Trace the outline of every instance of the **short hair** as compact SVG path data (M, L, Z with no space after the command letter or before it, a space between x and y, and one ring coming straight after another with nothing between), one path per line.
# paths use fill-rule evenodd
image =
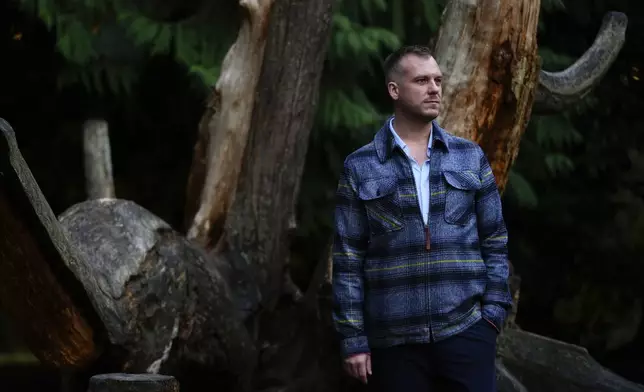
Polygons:
M392 80L392 75L401 71L399 66L402 59L408 55L412 54L421 57L432 57L433 55L429 47L420 45L410 45L401 47L387 56L383 64L383 69L385 77L387 83Z

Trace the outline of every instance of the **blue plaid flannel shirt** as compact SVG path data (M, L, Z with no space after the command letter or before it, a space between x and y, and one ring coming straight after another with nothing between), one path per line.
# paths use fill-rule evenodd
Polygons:
M424 343L441 340L459 333L484 317L500 331L512 302L508 282L507 234L498 189L490 166L481 148L474 142L448 134L434 121L430 176L430 221L431 249L426 251L424 225L420 211L411 167L403 152L396 144L386 122L372 142L347 156L338 186L333 251L333 317L336 329L340 335L343 356L368 352L373 348L412 343Z

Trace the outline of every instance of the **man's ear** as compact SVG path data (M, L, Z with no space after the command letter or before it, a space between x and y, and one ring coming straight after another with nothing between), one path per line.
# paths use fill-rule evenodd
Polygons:
M393 82L389 82L387 85L388 92L391 97L393 100L397 100L399 97L399 91L397 83L392 81Z

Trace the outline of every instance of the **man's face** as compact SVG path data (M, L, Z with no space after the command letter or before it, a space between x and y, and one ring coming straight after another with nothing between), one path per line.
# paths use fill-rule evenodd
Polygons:
M411 116L419 118L428 122L433 120L438 117L440 110L442 91L441 86L442 78L442 74L438 65L433 57L423 57L413 54L409 54L401 59L399 66L400 72L394 76L392 81L388 85L389 93L398 108Z

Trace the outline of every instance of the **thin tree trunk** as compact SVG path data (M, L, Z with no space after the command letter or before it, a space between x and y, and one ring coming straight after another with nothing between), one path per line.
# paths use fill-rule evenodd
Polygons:
M210 247L217 239L221 233L227 212L233 200L240 168L247 142L257 83L259 78L267 35L269 17L273 0L240 0L239 4L246 12L237 39L230 49L223 61L221 74L213 92L201 122L190 175L188 182L186 211L189 224L188 238L206 247Z
M303 168L318 98L319 84L329 39L333 0L277 0L272 13L265 58L252 119L252 133L246 154L235 201L230 211L226 224L227 237L233 249L243 252L254 266L264 299L272 299L280 289L282 273L288 254L288 229L294 203L298 196Z
M115 193L112 169L111 151L108 126L107 122L103 120L87 120L83 126L84 150L84 159L87 197L90 199L109 198L115 198Z
M539 70L536 36L540 5L538 0L452 0L446 6L435 49L436 58L445 76L443 96L443 107L440 122L447 130L459 136L478 142L486 153L501 191L505 186L509 169L517 154L520 140L530 116Z

